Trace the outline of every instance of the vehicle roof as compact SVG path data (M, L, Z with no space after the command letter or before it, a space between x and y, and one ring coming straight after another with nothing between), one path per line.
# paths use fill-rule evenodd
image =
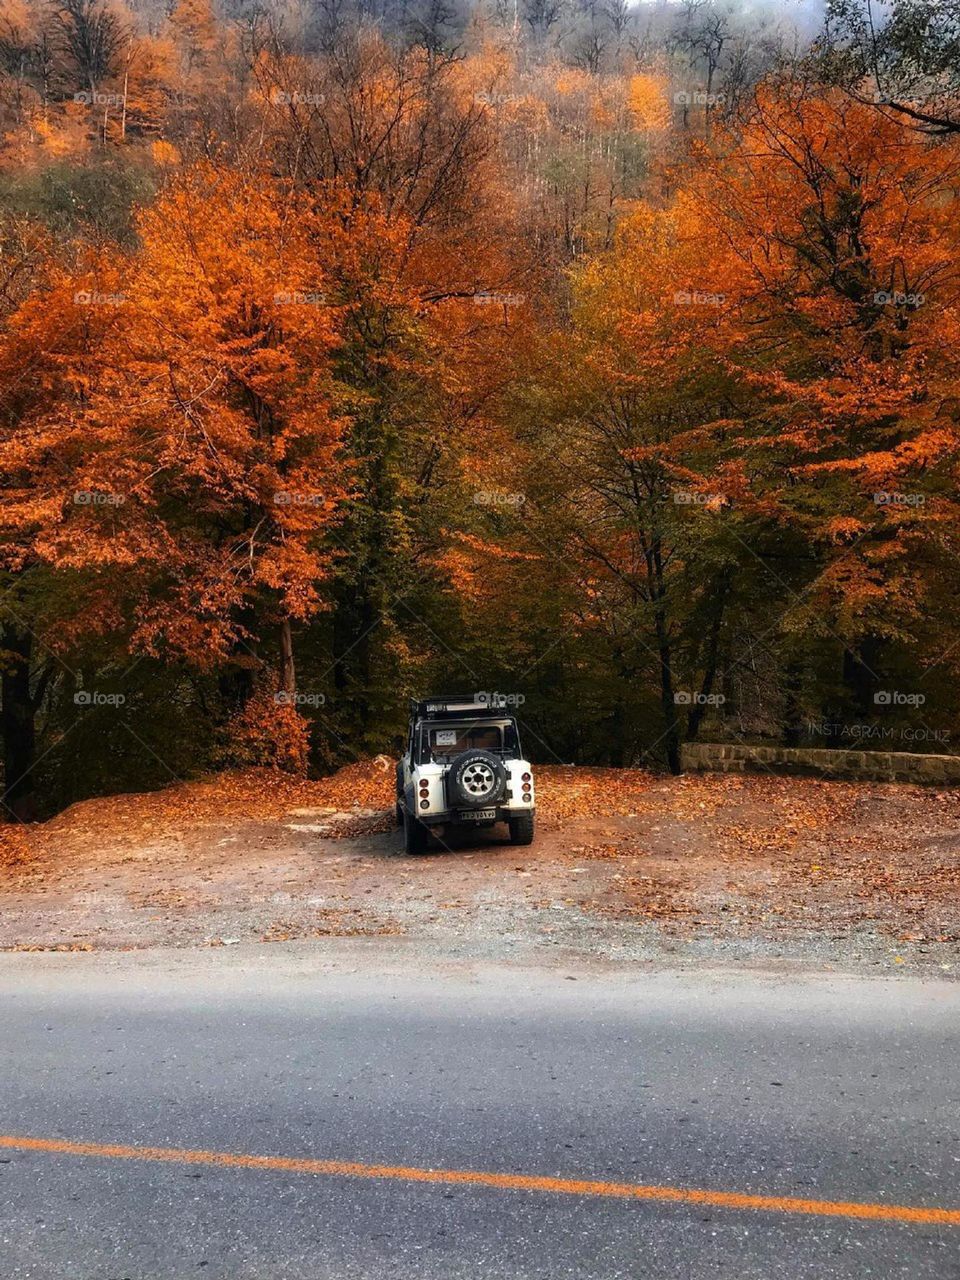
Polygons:
M505 710L505 703L491 702L488 697L482 702L477 694L451 694L422 699L411 699L410 708L411 716L415 718L436 720L451 719L464 720L489 719L501 721L515 718Z
M417 717L417 722L423 724L432 724L467 725L472 726L483 725L500 726L517 723L515 717L497 713L473 715L465 714Z

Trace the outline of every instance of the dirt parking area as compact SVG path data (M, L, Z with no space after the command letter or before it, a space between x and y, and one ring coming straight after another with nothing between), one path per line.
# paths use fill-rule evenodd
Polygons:
M479 959L541 957L547 949L563 957L647 961L804 965L853 969L902 966L960 976L960 791L782 777L699 774L669 779L640 771L558 768L539 769L538 836L532 848L512 848L498 829L434 846L424 857L406 857L392 820L392 763L381 757L312 783L259 772L224 775L154 793L84 802L43 825L4 829L0 841L0 949L135 949L159 945L194 946L358 936L403 938L410 947Z

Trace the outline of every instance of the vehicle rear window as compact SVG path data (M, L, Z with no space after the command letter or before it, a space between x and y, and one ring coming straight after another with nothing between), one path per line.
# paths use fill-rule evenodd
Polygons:
M429 726L428 731L428 740L431 752L435 757L454 755L470 749L481 749L499 753L502 749L502 729L498 726L454 725L446 724Z

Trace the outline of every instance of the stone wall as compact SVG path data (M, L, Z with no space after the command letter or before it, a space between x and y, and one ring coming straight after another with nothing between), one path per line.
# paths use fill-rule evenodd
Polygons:
M916 754L912 753L698 743L690 743L682 747L682 764L685 771L761 772L790 773L833 778L912 782L918 784L960 786L960 756Z

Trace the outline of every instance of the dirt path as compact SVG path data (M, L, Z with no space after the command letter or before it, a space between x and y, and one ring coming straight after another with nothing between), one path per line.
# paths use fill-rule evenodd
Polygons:
M960 792L763 776L694 775L674 780L631 770L541 769L538 838L532 848L511 848L497 831L413 859L405 857L389 811L392 771L379 760L309 784L257 773L231 775L146 795L85 802L43 826L6 834L6 865L0 872L0 949L113 949L353 936L396 936L416 947L487 959L560 951L625 960L796 962L850 969L899 966L960 975Z

